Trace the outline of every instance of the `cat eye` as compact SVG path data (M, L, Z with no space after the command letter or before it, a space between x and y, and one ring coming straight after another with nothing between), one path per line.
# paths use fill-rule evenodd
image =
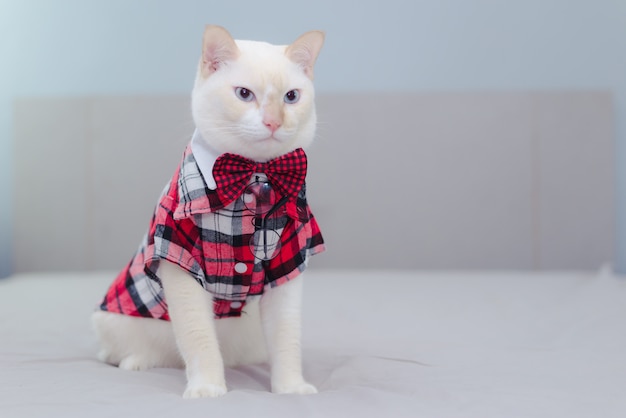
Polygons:
M235 93L237 97L241 100L245 102L250 102L254 100L255 96L253 92L243 87L238 87L236 88L235 89Z
M300 97L300 93L299 90L292 90L288 92L287 92L284 97L284 101L289 104L293 104L299 101Z

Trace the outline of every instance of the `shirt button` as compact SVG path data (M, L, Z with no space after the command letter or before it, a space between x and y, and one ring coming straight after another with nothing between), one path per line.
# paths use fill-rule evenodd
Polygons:
M235 264L234 269L237 273L241 274L245 273L248 269L248 267L245 263L241 262Z
M235 301L237 302L232 302L230 305L231 308L233 309L237 309L241 308L242 304L243 303L239 302Z

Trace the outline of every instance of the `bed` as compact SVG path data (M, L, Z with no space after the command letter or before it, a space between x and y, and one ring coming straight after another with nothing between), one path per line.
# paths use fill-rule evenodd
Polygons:
M97 345L88 318L115 272L17 274L0 282L0 417L46 417L179 416L188 418L212 416L295 417L626 417L626 331L626 282L605 270L598 272L435 272L372 270L310 270L305 280L304 323L304 374L321 392L311 396L275 395L269 392L269 371L266 365L240 367L226 370L229 393L220 399L183 400L184 371L176 369L155 369L139 372L124 371L96 360Z
M615 259L614 114L612 94L602 91L327 93L318 96L319 137L311 149L307 193L329 248L313 260L305 281L304 332L304 374L321 392L312 396L277 396L269 393L269 371L265 365L226 370L229 392L224 398L183 401L184 371L169 368L130 373L96 361L97 345L89 323L90 314L118 270L128 262L146 228L158 194L171 175L192 132L188 96L107 96L19 98L14 104L15 172L13 265L16 275L0 281L0 418L61 416L66 417L162 416L201 417L523 417L626 417L626 282L603 267Z

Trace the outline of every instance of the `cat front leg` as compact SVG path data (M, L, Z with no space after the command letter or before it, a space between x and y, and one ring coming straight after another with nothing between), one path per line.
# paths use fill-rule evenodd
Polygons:
M310 394L317 393L317 389L304 380L302 372L301 337L302 275L273 289L267 289L261 300L261 314L271 366L271 380L272 392L282 394Z
M177 345L184 360L187 379L187 386L183 398L219 397L227 392L224 374L224 365L219 346L216 330L212 304L212 300L202 287L186 272L175 265L163 260L159 267L159 276L162 282Z

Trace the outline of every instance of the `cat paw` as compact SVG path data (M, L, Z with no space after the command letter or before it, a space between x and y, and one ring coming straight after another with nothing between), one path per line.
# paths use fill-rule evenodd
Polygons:
M150 365L143 359L139 356L134 355L130 355L121 360L118 366L121 369L126 370L137 371L144 370L150 368Z
M297 394L304 395L315 394L319 392L316 387L304 381L298 381L300 382L277 384L272 383L272 392L276 394Z
M227 389L225 385L217 384L206 384L188 384L187 388L183 394L183 399L210 398L214 398L222 396L227 393Z

